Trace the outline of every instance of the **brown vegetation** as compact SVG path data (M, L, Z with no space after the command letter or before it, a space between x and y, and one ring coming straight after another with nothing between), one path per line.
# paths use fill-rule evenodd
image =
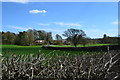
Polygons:
M59 78L63 79L67 78L72 79L76 78L82 80L120 80L120 51L118 50L114 51L112 51L103 53L99 53L88 55L71 55L67 54L64 56L54 56L54 57L42 54L40 54L35 57L32 56L34 55L24 55L20 56L16 55L11 55L10 57L3 59L3 66L2 64L3 71L2 69L3 75L2 73L3 80L31 80L35 79L52 78Z

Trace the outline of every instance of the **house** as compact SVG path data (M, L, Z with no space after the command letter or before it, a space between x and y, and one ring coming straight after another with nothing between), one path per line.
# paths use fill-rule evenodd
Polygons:
M42 44L46 41L42 40L35 40L34 42L37 44Z
M70 45L71 44L70 41L64 40L61 41L66 45Z

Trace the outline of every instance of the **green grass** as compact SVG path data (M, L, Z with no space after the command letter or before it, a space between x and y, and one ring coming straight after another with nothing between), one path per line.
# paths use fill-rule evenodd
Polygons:
M72 51L58 50L50 50L41 48L41 46L25 46L11 45L2 45L2 52L3 56L8 56L12 54L20 54L18 55L27 54L25 55L30 54L36 54L34 55L43 53L45 54L50 55L65 55L66 53L73 54L91 54L96 52L79 51ZM74 47L72 46L64 46L66 45L62 46L58 45L57 46L53 45L56 47ZM95 46L99 45L100 46L105 44L94 44L92 45L86 45L89 46ZM82 45L78 45L78 47L82 47ZM106 43L105 45L107 45Z
M88 44L84 46L82 45L77 45L77 47L84 47L97 46L101 46L110 45L112 44ZM75 47L72 45L50 45L53 47Z

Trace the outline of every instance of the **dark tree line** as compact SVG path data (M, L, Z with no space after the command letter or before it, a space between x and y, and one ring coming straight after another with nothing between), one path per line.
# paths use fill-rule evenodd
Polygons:
M50 32L46 32L43 30L38 30L32 29L34 30L29 29L29 30L21 32L20 32L17 34L13 33L8 31L9 32L1 32L2 38L2 44L8 44L23 45L25 46L34 45L34 41L37 40L45 40L46 45L47 44L51 41L49 40L52 40L52 33Z
M119 37L110 37L105 34L103 36L102 43L107 44L119 44Z

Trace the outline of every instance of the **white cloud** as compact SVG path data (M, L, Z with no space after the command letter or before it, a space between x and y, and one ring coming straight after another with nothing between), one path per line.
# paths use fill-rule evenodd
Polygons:
M44 24L41 23L37 25L45 26L49 26L51 24Z
M67 23L59 22L54 23L57 25L69 27L81 27L83 25L76 23Z
M48 11L44 10L40 10L36 9L34 10L30 10L29 13L35 13L33 14L42 13L46 13Z
M49 24L47 23L45 24L41 23L37 23L38 25L43 26L56 25L62 26L65 27L81 27L83 25L76 23L70 23L58 22L54 22L50 23Z
M114 21L114 22L111 23L117 25L118 25L118 21Z
M90 33L95 33L93 34L98 33L102 31L99 29L89 29L85 30L85 32Z
M53 32L63 32L63 30L53 29L40 29L43 30Z
M17 26L9 26L15 29L21 30L25 30L32 29L30 27L28 28L21 27Z
M2 2L13 2L22 3L26 3L30 1L28 0L2 0Z
M116 21L118 20L114 21L113 20L112 24L116 25L120 24L120 21Z

